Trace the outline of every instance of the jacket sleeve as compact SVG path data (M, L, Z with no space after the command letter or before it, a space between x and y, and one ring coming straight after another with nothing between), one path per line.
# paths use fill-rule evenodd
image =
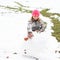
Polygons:
M32 32L32 24L31 26L32 22L30 21L28 21L27 27L27 31L30 32Z
M41 19L41 23L42 27L40 31L43 32L45 29L47 25L45 21L44 23Z

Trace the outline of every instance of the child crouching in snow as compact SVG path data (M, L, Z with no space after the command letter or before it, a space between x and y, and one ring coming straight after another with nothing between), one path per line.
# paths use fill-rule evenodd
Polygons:
M37 10L32 11L32 16L30 21L28 21L27 32L28 33L28 38L25 38L26 41L27 41L26 44L24 46L26 45L26 48L24 49L24 53L34 57L33 56L36 57L35 55L38 55L38 53L40 53L43 48L43 46L45 46L44 43L42 43L44 40L43 40L44 38L43 39L40 39L41 36L40 36L40 32L43 32L45 29L46 28L46 23L44 22L39 17L40 16L40 12ZM35 33L36 32L36 33L39 33L39 34L37 34L38 36L36 36L37 38L35 38L35 36L36 34L34 36L33 31ZM32 39L34 37L34 39ZM29 41L27 41L28 39ZM39 38L38 37L39 36ZM29 39L28 38L29 38ZM30 40L29 39L30 39ZM37 60L37 59L36 60Z
M28 27L27 25L28 34L28 38L32 38L34 36L32 32L36 32L34 31L39 32L43 32L45 30L46 24L39 18L40 14L41 13L37 10L33 10L35 11L32 11L32 16L30 21L28 21Z
M32 11L32 16L30 21L28 21L27 31L28 31L28 37L29 39L26 38L26 41L24 46L25 48L24 48L24 54L25 54L25 57L27 55L28 58L30 56L30 58L34 58L35 60L57 60L55 57L53 53L54 53L56 47L53 47L56 46L56 43L57 43L55 39L52 40L52 36L48 36L48 34L45 34L46 32L44 32L46 27L46 23L41 20L39 17L40 16L40 12L37 10ZM53 41L55 43L54 46L50 44L53 44ZM41 32L44 32L44 33L41 33ZM36 34L34 34L36 32ZM48 37L46 37L47 35ZM40 33L41 33L41 34Z

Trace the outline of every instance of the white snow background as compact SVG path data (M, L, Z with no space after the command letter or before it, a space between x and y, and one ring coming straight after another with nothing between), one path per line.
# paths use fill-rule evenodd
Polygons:
M17 13L8 13L1 15L0 13L0 60L8 60L6 59L11 60L33 60L35 59L31 59L22 57L22 54L23 50L22 52L23 46L22 46L24 43L24 38L27 34L27 29L26 31L27 25L27 21L30 19L31 15L32 14L26 13L22 13L18 12L20 13L15 14ZM50 12L56 12L60 13L60 8L59 7L60 1L58 0L23 0L25 1L22 0L0 0L0 4L3 5L1 4L5 5L9 5L12 6L17 5L13 2L15 1L23 3L22 4L30 6L32 10L36 8L42 7L43 8L50 8L51 9ZM58 43L54 43L56 42L55 38L51 36L51 31L52 33L51 26L53 25L50 20L49 18L44 17L41 15L40 14L40 18L44 21L48 23L47 26L47 27L44 33L46 34L42 36L44 37L44 36L48 38L46 39L49 39L48 43L49 41L48 46L50 46L50 49L54 47L54 49L57 44ZM6 10L2 10L1 8L0 12L3 11L8 11ZM14 52L17 52L17 54L14 54ZM8 56L10 58L5 58ZM28 3L26 1L30 1ZM53 60L56 60L57 56L56 58ZM41 59L44 60L46 59ZM57 17L56 15L55 17ZM51 40L53 41L50 41Z

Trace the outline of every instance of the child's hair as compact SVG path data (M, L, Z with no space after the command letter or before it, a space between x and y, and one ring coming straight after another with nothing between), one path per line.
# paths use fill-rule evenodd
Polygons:
M33 16L32 16L30 21L33 22L34 19ZM39 23L41 19L40 18L36 19L38 20Z

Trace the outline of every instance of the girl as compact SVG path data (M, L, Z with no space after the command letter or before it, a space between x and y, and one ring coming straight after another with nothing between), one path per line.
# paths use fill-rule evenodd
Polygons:
M34 36L32 32L36 31L37 32L43 32L45 30L46 24L39 18L40 14L41 13L37 10L33 10L35 11L32 11L32 15L31 19L28 23L28 28L27 26L28 34L28 38L32 38Z
M46 28L46 23L45 23L39 17L40 16L40 12L37 10L32 11L32 16L30 21L28 21L27 31L28 31L28 38L29 38L29 40L26 38L26 41L24 46L25 48L24 48L24 54L27 55L28 58L30 56L31 58L34 58L35 60L53 60L56 59L57 60L54 55L54 52L56 47L53 47L56 46L57 41L53 38L53 40L52 40L52 36L50 36L47 34L47 31L46 32L43 32L45 29ZM54 41L54 46L50 44L53 44ZM40 32L43 32L43 33L40 34ZM36 32L36 33L35 32ZM35 34L34 34L35 33ZM34 36L34 37L33 36ZM47 36L47 37L46 37ZM48 36L49 36L49 37ZM33 37L33 38L32 38ZM32 38L32 39L31 38ZM28 41L27 41L28 40Z

